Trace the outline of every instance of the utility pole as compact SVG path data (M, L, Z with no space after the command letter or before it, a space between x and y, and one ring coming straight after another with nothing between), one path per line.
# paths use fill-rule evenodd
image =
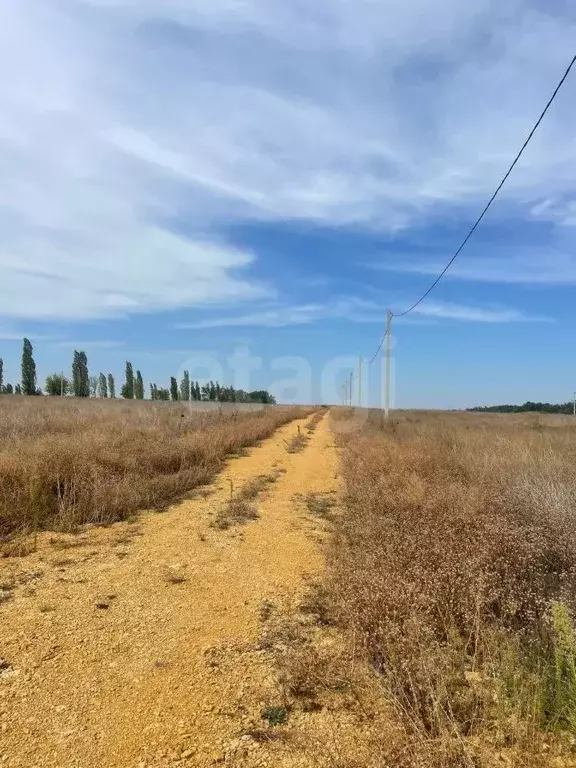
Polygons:
M392 314L388 309L387 313L386 330L386 360L385 383L385 418L389 420L390 402L391 368L391 330Z
M358 407L361 408L362 406L362 371L363 359L360 355L358 363Z
M353 372L350 372L349 379L350 382L349 387L349 403L350 407L352 407L353 401L353 396L352 394L353 390L352 386L353 378Z

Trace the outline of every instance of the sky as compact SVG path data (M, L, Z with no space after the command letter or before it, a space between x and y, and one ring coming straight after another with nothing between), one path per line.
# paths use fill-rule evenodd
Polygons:
M188 368L193 379L213 378L249 389L269 388L283 401L337 402L349 371L363 356L363 404L382 403L382 356L369 365L383 332L387 308L400 314L424 292L462 240L513 159L575 52L576 4L567 0L306 0L7 0L0 8L0 346L7 381L18 380L22 336L32 339L40 382L51 371L69 370L74 348L86 350L91 372L113 372L120 383L126 359L159 386ZM394 406L448 408L528 400L567 401L576 389L576 361L571 353L576 301L576 72L568 81L490 212L445 279L411 315L393 320Z

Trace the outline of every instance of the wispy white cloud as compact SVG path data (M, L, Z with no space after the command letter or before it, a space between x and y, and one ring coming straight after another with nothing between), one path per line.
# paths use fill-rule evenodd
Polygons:
M463 255L454 264L443 279L509 284L532 284L546 286L576 284L576 256L569 253L548 248L542 249L514 248L504 249L500 246L489 250L488 254L480 256ZM364 265L378 271L437 276L443 269L450 254L445 254L441 257L408 254L400 258L389 257Z
M237 315L204 318L194 322L176 324L175 328L179 330L209 328L242 327L261 327L276 328L305 325L330 320L346 320L350 322L382 325L385 314L384 306L372 301L354 298L347 298L324 304L315 304L273 307ZM473 306L428 300L419 305L409 319L397 318L402 322L422 322L422 320L453 320L484 323L541 322L550 322L550 318L528 315L514 308Z
M576 14L568 5L563 12L520 0L498 5L491 0L441 0L433 5L425 0L321 0L311 4L296 0L121 0L21 0L3 5L0 20L0 113L0 164L3 172L0 193L0 316L74 320L274 296L274 289L254 279L257 254L237 249L226 237L231 222L303 219L327 225L351 224L391 231L425 222L456 207L475 204L491 190L548 95L573 48ZM576 177L575 100L570 93L557 104L501 197L501 211L511 202L528 217L573 223Z
M548 322L554 322L551 318L539 316L531 316L513 308L472 306L443 302L432 301L428 300L419 305L414 311L417 316L440 319L484 323Z
M545 199L534 206L530 212L534 218L552 222L564 226L576 226L576 200L573 195L570 197L565 197L561 199Z
M182 330L197 328L242 327L262 327L277 328L290 326L307 325L321 320L332 319L345 319L353 322L382 323L382 319L384 310L375 302L353 298L336 299L329 304L315 303L299 305L275 306L233 316L217 316L204 318L197 321L180 323L175 324L175 328Z

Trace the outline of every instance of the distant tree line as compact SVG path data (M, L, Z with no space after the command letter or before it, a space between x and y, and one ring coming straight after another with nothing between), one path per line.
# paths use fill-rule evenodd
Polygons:
M275 404L276 400L269 392L262 390L249 392L229 386L223 386L217 382L211 381L202 385L197 381L191 381L189 371L185 370L179 384L175 377L171 377L169 389L159 387L155 384L150 384L150 395L152 400L197 401L252 403Z
M535 412L555 414L573 414L573 402L571 401L561 404L554 404L548 403L528 401L521 405L506 405L480 406L467 409L468 411L483 412L512 413Z
M49 374L45 381L44 392L37 385L37 376L32 344L26 337L23 342L21 366L21 383L13 385L9 383L4 384L4 374L3 359L0 357L0 394L34 395L39 396L45 393L50 396L61 396L116 398L116 389L114 376L110 373L106 374L90 375L86 353L82 350L74 350L70 378L59 372ZM262 390L248 392L211 381L202 385L197 381L191 381L189 371L185 370L179 384L176 377L170 377L170 388L159 387L154 383L150 384L150 399L161 401L204 401L275 404L276 400L269 392ZM125 371L125 379L120 391L121 398L143 400L145 396L145 384L140 370L134 371L132 363L126 360Z

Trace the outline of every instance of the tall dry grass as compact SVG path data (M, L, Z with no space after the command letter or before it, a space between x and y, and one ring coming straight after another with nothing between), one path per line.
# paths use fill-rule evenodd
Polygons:
M466 414L407 414L387 424L377 411L358 430L341 434L342 466L346 488L344 513L338 518L328 561L327 587L330 614L355 640L380 680L382 693L394 707L406 737L399 748L396 742L393 755L383 752L373 764L440 766L493 766L505 755L512 765L552 765L550 755L573 753L576 722L576 642L571 620L576 604L576 425L565 417L513 416ZM350 410L334 413L335 420L355 418Z
M311 409L274 407L246 410L229 406L207 412L189 408L187 404L14 397L2 396L0 400L0 537L6 538L17 532L49 528L69 530L86 523L107 523L124 519L139 509L158 507L212 478L227 456L268 436L279 426L297 417L305 417Z

